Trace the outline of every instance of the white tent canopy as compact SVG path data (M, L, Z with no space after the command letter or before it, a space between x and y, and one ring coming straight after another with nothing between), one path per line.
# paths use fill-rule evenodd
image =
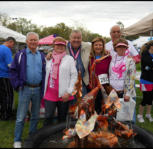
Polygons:
M145 37L141 36L139 38L131 42L133 43L133 44L140 48L141 47L143 47L141 46L149 41L149 36Z
M15 38L17 42L25 43L26 41L26 36L25 36L22 34L10 29L3 26L0 26L0 38L5 39L10 36Z
M140 35L141 36L149 36L151 35L152 37L153 33L152 35L153 31L152 33L153 29L153 13L152 13L147 16L141 19L141 20L134 24L128 27L123 30L123 35L126 36Z

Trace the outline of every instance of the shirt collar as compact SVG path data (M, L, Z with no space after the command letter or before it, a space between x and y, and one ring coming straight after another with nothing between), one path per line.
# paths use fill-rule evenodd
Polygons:
M70 42L69 41L68 45L70 49L70 44L71 46L73 51L75 51ZM81 45L80 45L77 50L79 50L81 47Z
M31 54L32 53L30 49L27 47L26 50L27 54ZM37 49L35 54L38 54L38 50Z

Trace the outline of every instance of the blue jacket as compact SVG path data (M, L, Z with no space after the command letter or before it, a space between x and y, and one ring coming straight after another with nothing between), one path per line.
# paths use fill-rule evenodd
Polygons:
M13 87L17 92L19 88L19 87L24 88L24 86L26 82L26 64L27 58L26 53L26 49L23 50L19 51L18 51L15 56L13 62L11 64L9 72L10 78L11 83ZM45 82L45 78L46 70L45 72L46 64L45 57L43 53L40 52L42 60L42 79L41 90L41 94L43 97L44 87Z

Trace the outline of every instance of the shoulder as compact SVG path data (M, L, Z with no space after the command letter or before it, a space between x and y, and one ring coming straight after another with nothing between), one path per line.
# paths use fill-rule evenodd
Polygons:
M113 45L112 40L108 42L105 44L106 51L107 49L109 51Z
M1 48L1 52L5 53L11 51L11 49L4 45L1 45L0 48Z
M15 57L21 57L21 56L26 54L26 49L21 50L17 51L17 54L16 52Z
M110 41L105 44L107 45L111 45L112 44L112 40L110 40Z
M127 56L127 63L134 63L135 65L135 63L132 57L131 56Z
M66 60L74 61L73 57L67 54L67 55L64 56L63 59Z
M91 49L91 43L85 42L83 42L81 43L82 49L88 50L91 51L88 49Z

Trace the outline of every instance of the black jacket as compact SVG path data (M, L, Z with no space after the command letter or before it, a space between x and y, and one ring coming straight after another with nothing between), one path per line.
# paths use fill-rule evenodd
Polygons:
M146 80L146 81L150 81L153 82L153 59L149 52L147 51L149 50L147 50L143 52L141 58L141 77L139 78Z

